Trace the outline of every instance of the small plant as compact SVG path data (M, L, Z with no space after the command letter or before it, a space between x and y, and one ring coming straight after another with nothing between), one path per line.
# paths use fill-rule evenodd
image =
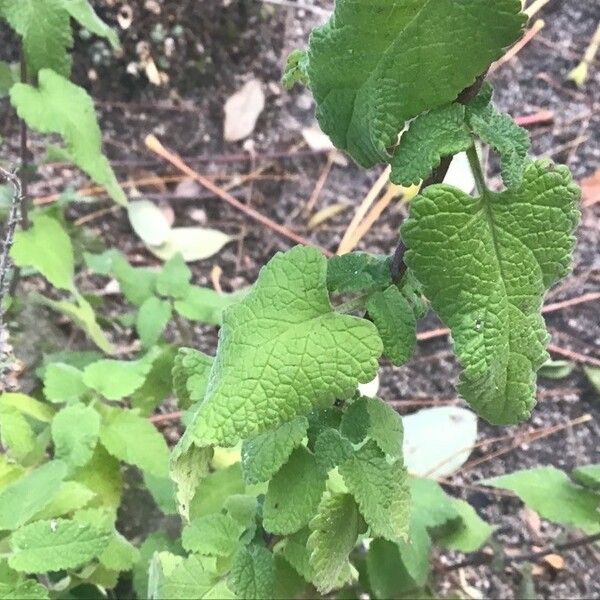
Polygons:
M189 598L424 597L436 587L429 560L433 546L477 553L494 531L467 502L449 496L436 480L408 475L403 456L403 425L400 416L380 398L362 396L356 389L376 376L381 356L398 366L409 360L416 344L416 325L430 304L449 328L462 370L460 393L477 414L494 424L509 425L527 419L534 407L536 372L546 360L547 337L541 311L545 291L568 272L577 221L579 192L566 168L528 158L528 134L494 107L485 72L521 34L525 21L519 0L447 0L382 3L371 0L339 0L330 21L312 33L308 49L291 54L283 81L308 85L315 98L319 123L335 144L367 168L383 162L391 165L391 180L405 186L423 181L392 257L357 252L328 259L312 247L297 247L273 257L250 290L226 295L192 285L192 274L179 254L157 269L134 267L115 249L100 253L74 246L60 206L33 212L31 228L17 233L11 253L15 265L43 276L55 289L36 300L74 320L102 352L64 352L46 357L32 394L0 394L0 596L9 598L130 597L161 599ZM101 150L99 132L90 97L68 80L71 17L115 43L113 36L84 0L0 0L0 13L19 34L32 81L11 84L10 100L29 127L64 137L66 155L125 207L127 200ZM599 465L587 465L568 474L546 466L482 482L514 492L544 518L585 531L590 542L600 538ZM154 530L142 541L124 537L119 516L126 464L141 470L145 485L163 514L179 514L181 535L176 539ZM135 312L110 319L96 315L99 299L77 289L74 272L81 258L90 271L115 278ZM186 430L172 450L148 418L162 402L175 394ZM478 189L475 197L442 183L453 155L466 151ZM134 360L119 360L107 329L118 321L135 327L141 352ZM488 188L476 149L487 144L500 155L505 190L497 193ZM194 348L189 320L222 326L215 357Z

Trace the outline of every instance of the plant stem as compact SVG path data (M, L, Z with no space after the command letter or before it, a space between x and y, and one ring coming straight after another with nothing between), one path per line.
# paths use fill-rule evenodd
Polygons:
M488 190L485 180L485 178L477 151L476 146L474 145L467 151L467 155L470 167L474 177L477 189L480 195L484 195Z

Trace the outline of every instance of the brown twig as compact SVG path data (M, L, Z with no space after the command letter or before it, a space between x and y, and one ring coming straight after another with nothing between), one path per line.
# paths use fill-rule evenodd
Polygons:
M494 63L492 65L489 72L492 73L511 60L527 45L538 35L545 25L544 21L542 19L538 19L516 44L512 46L508 52L506 52L504 56Z
M280 235L298 244L316 247L320 250L329 257L332 253L320 247L286 227L275 222L256 210L247 206L225 191L217 185L198 173L183 161L180 157L166 149L155 136L148 136L145 141L148 148L152 151L166 160L178 169L196 181L201 185L212 192L219 198L247 216L274 231Z
M149 417L149 421L154 424L157 425L170 422L175 421L180 419L183 413L182 411L176 411L174 412L154 415Z
M553 353L568 359L576 363L585 364L596 367L600 367L600 359L582 354L562 347L555 344L548 344L548 350Z
M556 544L551 544L544 549L540 551L517 554L511 556L504 553L503 560L510 563L517 562L534 562L550 554L573 549L586 545L590 545L600 540L600 533L596 533L567 542ZM477 552L470 557L462 561L448 565L443 565L437 568L441 572L447 572L469 567L482 566L490 563L494 559L494 555L483 552Z
M318 201L327 180L333 164L334 155L334 151L331 151L327 156L326 162L316 183L309 199L306 204L304 211L305 215L310 215Z

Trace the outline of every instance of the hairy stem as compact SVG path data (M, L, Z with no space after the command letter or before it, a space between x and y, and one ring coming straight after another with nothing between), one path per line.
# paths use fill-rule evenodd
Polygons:
M467 152L468 161L475 180L476 187L479 194L482 195L488 190L485 180L485 178L475 144Z

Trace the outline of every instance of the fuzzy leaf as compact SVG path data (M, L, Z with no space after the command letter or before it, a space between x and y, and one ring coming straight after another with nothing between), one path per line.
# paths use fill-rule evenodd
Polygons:
M406 472L399 461L390 464L383 453L374 441L369 441L360 448L349 461L340 466L339 470L350 492L355 498L362 514L370 528L373 536L395 541L405 538L408 532L409 510L409 493Z
M406 121L424 112L450 102L496 59L502 55L504 49L519 38L524 21L519 0L462 0L428 0L398 1L373 4L372 0L337 0L333 16L327 24L313 31L309 45L307 74L317 105L317 117L324 132L329 135L336 146L349 152L358 163L367 167L389 158L387 148L394 145Z
M58 412L51 425L52 437L55 448L55 457L72 467L84 466L91 459L97 442L100 430L100 416L93 408L80 404L73 404Z
M255 599L272 599L275 583L275 567L273 555L269 550L256 544L252 544L239 550L234 559L228 579L228 585L237 597L250 600Z
M600 531L600 494L575 485L564 472L550 466L518 471L510 474L486 480L485 484L493 487L510 490L517 494L525 504L535 511L543 518L563 525L577 527L591 534Z
M4 407L0 406L0 440L2 444L8 451L12 459L20 462L24 461L29 454L35 450L36 444L36 440L34 432L31 426L23 414L11 407Z
M311 534L306 545L311 552L310 559L313 575L312 582L322 594L326 594L335 588L341 587L352 579L352 573L350 563L348 558L356 543L359 531L359 522L360 516L355 502L350 494L337 494L329 496L324 496L319 506L317 514L310 523Z
M305 85L309 84L307 72L308 58L306 51L297 49L297 50L292 51L288 57L282 80L282 84L285 89L291 89L297 82Z
M214 559L207 559L194 554L185 559L177 561L175 565L165 573L164 578L159 584L159 593L156 600L194 600L211 597L210 593L219 584L219 578L214 565Z
M416 317L414 309L409 301L396 286L392 285L384 291L372 293L367 303L367 309L369 316L376 326L384 346L384 355L396 366L402 365L410 359L416 345Z
M132 464L149 473L159 477L168 477L169 450L163 437L147 419L139 416L135 410L113 409L105 408L102 425L100 432L100 440L102 444L110 454L127 463Z
M14 244L11 250L11 256L15 264L20 267L32 267L41 273L53 286L70 291L74 289L73 279L74 275L74 260L71 240L58 221L45 215L38 215L32 218L32 225L27 231L18 231L15 235Z
M341 431L349 440L356 444L361 443L367 436L374 440L383 452L393 458L398 458L402 456L403 444L403 432L402 419L394 409L378 398L361 398L349 406L342 419Z
M83 381L86 386L94 390L109 400L117 401L132 394L143 385L146 377L152 366L153 353L137 361L125 361L106 359L92 363L85 368L83 374Z
M102 140L92 100L85 90L75 85L60 75L48 69L41 69L38 78L39 87L35 88L27 84L16 83L10 90L11 101L19 115L32 128L41 133L57 133L64 139L70 159L98 184L104 186L114 201L123 206L127 205L127 198L119 185L108 161L101 151ZM36 6L43 5L47 2L37 0ZM35 20L43 21L42 17L36 14ZM30 4L33 0L25 0Z
M301 444L308 428L308 420L304 417L298 417L274 430L266 432L243 442L242 447L242 464L245 481L250 484L269 481L288 460L294 449Z
M66 0L0 0L0 13L23 39L23 46L30 72L34 75L41 69L50 68L62 75L68 76L71 69L71 58L68 52L73 43L69 14L65 11L63 5Z
M306 525L314 514L318 506L325 488L326 474L318 465L313 455L303 447L295 449L289 460L275 475L270 481L263 508L263 524L266 530L272 533L289 534L296 532Z
M454 188L442 185L430 187L411 203L411 216L401 231L408 248L405 261L423 285L427 296L442 319L451 329L455 350L463 368L460 392L479 414L495 425L516 423L528 416L535 402L535 373L548 357L544 347L548 338L540 312L545 290L568 271L574 239L573 232L578 219L579 189L573 183L568 169L540 161L528 167L521 189L499 193L488 192L475 199Z
M521 186L528 161L527 157L530 146L530 138L528 132L516 124L510 115L500 113L490 104L482 108L475 108L467 109L467 117L470 128L484 142L496 149L500 155L502 164L502 175L505 185L510 189L515 189Z
M238 462L226 468L212 472L201 483L192 501L190 508L190 516L191 520L207 515L221 512L228 498L233 495L243 494L245 490L245 486L243 481L240 462ZM202 464L201 459L195 462Z
M375 255L364 252L353 252L340 256L335 256L329 259L327 270L327 285L330 292L346 293L374 289L383 289L389 286L392 282L390 268L390 258L386 256Z
M216 358L211 371L206 397L190 429L199 444L233 446L240 440L274 428L298 415L308 413L313 407L326 405L353 392L358 383L366 383L374 377L378 366L377 359L381 352L381 342L372 323L351 316L335 314L330 305L326 287L327 261L316 249L297 247L285 253L277 254L261 272L252 292L243 300L225 313Z
M151 295L141 306L136 317L136 330L144 348L148 348L156 344L162 335L172 316L171 305L169 301L161 299Z
M158 275L156 283L156 288L159 294L177 299L186 297L190 290L190 282L192 273L183 258L181 254L178 253L163 266L161 271Z
M100 37L107 39L114 49L119 48L119 41L117 35L114 30L107 26L97 15L88 0L61 0L62 7L69 13L71 17L77 21L86 29L90 32Z
M449 530L444 532L441 536L436 536L436 542L446 548L460 551L466 553L476 552L484 545L494 531L494 527L491 526L479 516L473 507L467 502L460 499L452 498L450 501L460 518Z
M44 375L44 394L47 400L51 402L71 404L78 401L87 389L82 379L83 375L82 371L71 365L62 363L50 363L46 369Z
M315 457L319 466L326 472L342 464L353 456L353 448L350 442L340 434L338 430L331 428L327 428L322 431L316 439L314 446Z
M427 178L432 171L439 165L442 157L449 156L468 150L474 143L465 121L465 106L453 103L418 116L410 125L407 131L402 135L399 147L397 148L391 161L392 170L390 176L391 181L400 185L409 186Z
M200 351L191 348L181 347L178 352L172 369L173 387L178 399L179 405L185 409L195 402L201 401L204 397L208 383L208 377L214 359Z
M13 552L9 557L9 564L14 570L32 573L42 573L78 567L98 556L110 542L110 532L90 525L83 525L75 521L60 519L46 521L37 521L23 527L14 533L11 539L11 547Z
M53 498L58 492L67 473L67 466L62 461L51 461L30 472L3 489L0 493L0 530L13 530L19 528L51 502Z
M182 534L182 545L188 552L214 556L229 556L234 552L239 544L239 539L245 528L232 517L224 514L216 513L196 519L184 527Z

